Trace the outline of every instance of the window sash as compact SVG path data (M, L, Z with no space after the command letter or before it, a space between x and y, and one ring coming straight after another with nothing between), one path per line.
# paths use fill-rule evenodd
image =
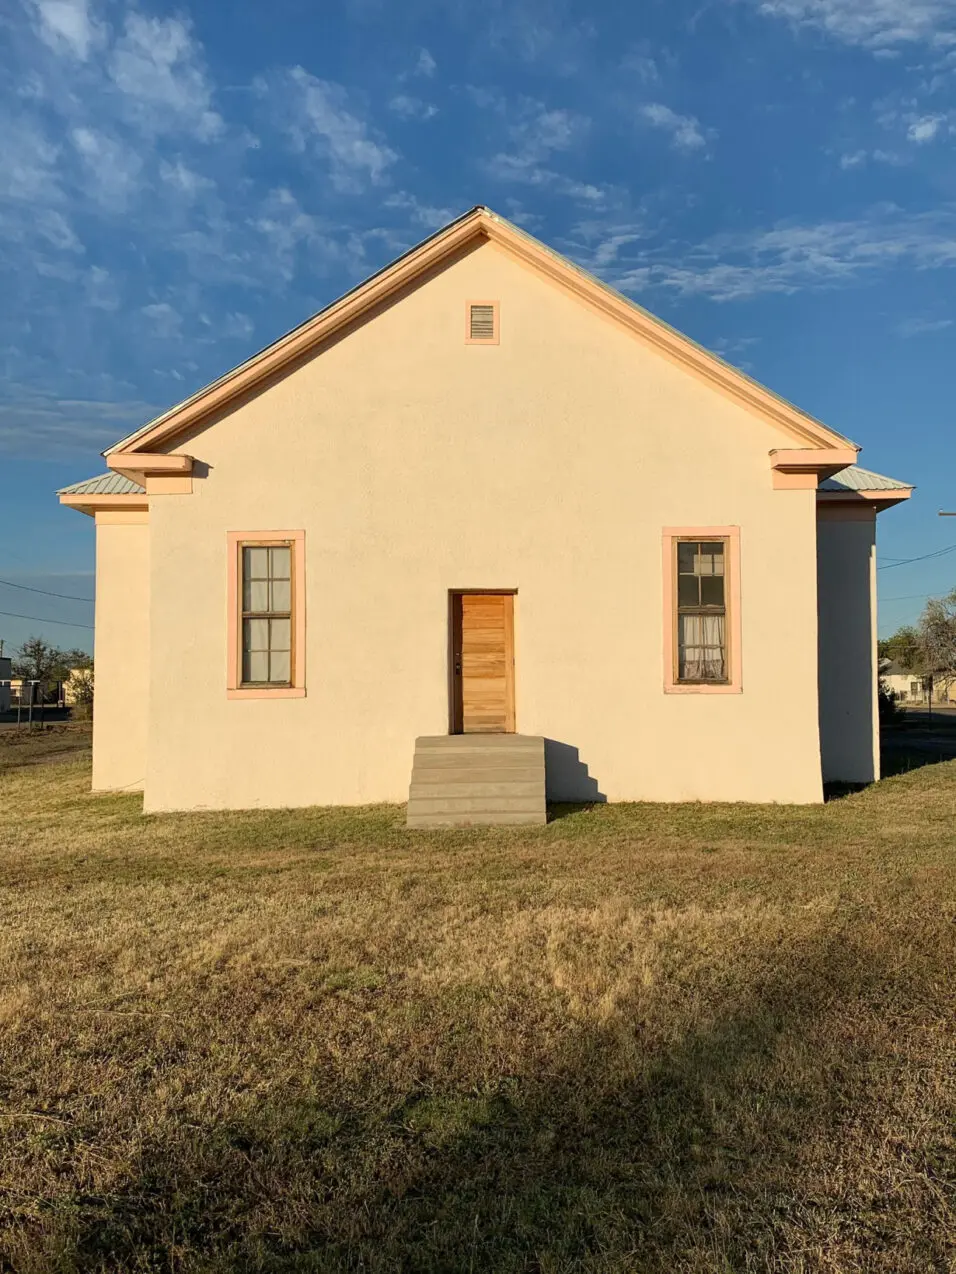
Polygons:
M674 538L672 558L673 588L673 673L675 685L730 685L731 675L729 593L730 583L730 542L726 537L682 536ZM682 591L682 581L695 581L697 585L696 591L685 584ZM694 554L688 554L684 546L693 546ZM694 570L685 570L690 557Z
M239 600L238 651L240 688L292 688L295 665L295 545L293 541L249 541L241 541L238 546L238 594ZM287 552L286 562L274 550Z

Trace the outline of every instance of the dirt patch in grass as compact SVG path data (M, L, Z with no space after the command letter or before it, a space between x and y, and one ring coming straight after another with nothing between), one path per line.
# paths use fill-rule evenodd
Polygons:
M620 805L573 812L544 828L408 833L399 807L143 818L136 796L91 797L83 761L5 772L0 785L0 1264L25 1274L53 1271L833 1271L947 1271L956 1260L956 763L933 765L821 808Z
M90 754L92 734L91 723L75 723L65 722L39 726L7 724L0 726L0 772L26 766L46 764L72 758L79 758Z

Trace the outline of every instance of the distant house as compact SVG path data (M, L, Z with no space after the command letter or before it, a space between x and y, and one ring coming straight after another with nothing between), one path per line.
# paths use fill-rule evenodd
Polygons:
M82 699L92 679L92 671L87 668L72 668L60 686L60 695L65 706L73 707Z
M11 705L11 659L7 657L0 657L0 712L8 711Z
M956 680L946 677L936 677L931 680L919 674L904 671L895 661L883 660L880 664L879 672L880 678L894 694L900 704L921 705L928 704L931 696L933 704L956 704Z
M733 368L490 210L479 206L442 229L295 330L106 451L109 472L62 490L61 502L96 518L97 706L94 723L94 788L144 790L147 811L404 801L414 761L424 789L441 786L443 752L466 819L477 778L508 754L539 800L541 741L552 799L820 802L825 780L869 781L879 777L875 572L876 514L910 497L912 487L855 466L859 447ZM801 692L780 696L781 678Z
M921 703L924 699L924 685L922 676L903 670L896 661L884 660L880 663L880 678L894 694L899 703Z

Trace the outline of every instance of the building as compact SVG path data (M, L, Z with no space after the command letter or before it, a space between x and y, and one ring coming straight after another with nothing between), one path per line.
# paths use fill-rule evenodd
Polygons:
M675 331L482 206L450 224L285 337L108 450L108 473L64 489L60 501L97 518L95 789L144 789L147 811L403 801L408 794L416 738L478 733L544 738L550 799L821 801L824 780L870 781L878 777L875 551L876 514L910 496L911 487L855 467L859 448ZM779 696L781 674L802 693Z
M12 662L10 658L0 656L0 712L5 712L9 710L11 705L11 688Z
M880 662L879 669L879 677L900 703L922 703L926 699L922 675L904 671L896 662L887 659Z

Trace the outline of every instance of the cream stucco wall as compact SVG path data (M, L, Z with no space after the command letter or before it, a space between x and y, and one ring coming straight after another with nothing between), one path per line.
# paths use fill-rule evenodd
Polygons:
M448 589L515 588L517 729L577 750L598 790L610 799L812 801L822 798L817 705L815 493L773 490L767 451L795 441L489 244L465 255L290 374L174 448L197 457L194 493L151 498L149 753L145 805L149 810L397 801L406 799L415 736L448 732ZM226 699L226 532L279 529L306 530L307 694L303 699L235 701ZM661 528L717 525L741 527L743 694L664 695ZM466 298L500 300L501 343L485 347L463 342ZM587 794L590 785L551 782L551 796ZM801 694L779 696L781 673Z
M96 514L96 673L93 736L93 790L143 790L146 773L147 730L147 697L149 670L149 527L141 519L143 515L109 512Z
M877 673L875 513L866 508L821 506L818 516L819 608L819 676L820 730L824 781L870 782L880 778Z

